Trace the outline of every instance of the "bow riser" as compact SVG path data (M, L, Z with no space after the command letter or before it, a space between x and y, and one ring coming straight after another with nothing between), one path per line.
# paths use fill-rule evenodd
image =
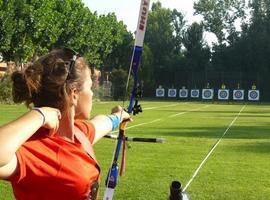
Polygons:
M138 46L137 45L134 49L133 53L132 68L133 76L134 80L134 84L131 95L128 108L128 113L130 113L131 114L133 110L135 99L137 98L138 92L138 72L140 61L141 56L142 54L143 48Z

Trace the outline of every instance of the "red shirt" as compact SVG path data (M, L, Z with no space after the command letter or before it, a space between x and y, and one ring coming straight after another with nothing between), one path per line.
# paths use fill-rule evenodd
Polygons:
M14 194L17 200L83 200L87 199L91 191L91 187L94 182L98 180L99 174L99 168L94 156L90 157L85 151L79 141L69 142L54 134L49 135L47 129L41 128L26 142L20 147L16 153L18 159L19 167L18 173L9 178L12 184ZM93 125L85 121L76 121L75 126L79 128L89 139L92 144L95 135L95 131Z

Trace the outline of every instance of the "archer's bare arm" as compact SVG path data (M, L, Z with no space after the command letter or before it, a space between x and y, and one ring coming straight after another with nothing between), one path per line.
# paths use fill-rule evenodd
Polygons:
M112 131L112 124L110 119L105 115L98 115L89 121L94 125L96 133L95 132L95 137L93 143L94 144L98 141L103 137ZM112 109L112 114L118 116L120 120L120 122L122 121L130 118L129 114L123 110L123 108L119 106L117 106Z
M0 158L0 179L4 179L8 177L14 173L17 166L17 158L15 153L23 143L29 139L43 124L43 117L40 113L35 110L31 110L19 118L11 122L0 127L0 153L1 151ZM58 120L58 113L59 113L57 109L49 108L41 108L45 116L46 120L44 126L53 127L57 126Z

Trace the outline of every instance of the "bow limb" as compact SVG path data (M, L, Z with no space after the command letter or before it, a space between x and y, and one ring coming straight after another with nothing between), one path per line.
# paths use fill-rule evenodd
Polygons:
M134 78L134 83L129 103L128 109L128 113L135 115L142 111L141 107L138 103L138 99L141 95L141 91L138 82L138 72L141 55L142 55L143 43L146 27L150 3L150 0L141 0L139 16L138 22L135 39L135 43L133 51L132 60L130 65L128 78L126 86L126 93L127 95L129 81L131 74L132 70ZM117 143L111 168L109 170L108 175L106 181L106 187L104 196L103 200L112 200L115 187L116 187L118 175L118 159L120 151L123 142L124 140L123 150L123 154L122 159L124 159L122 162L123 163L122 167L125 164L125 128L127 124L127 121L125 121L120 124L118 138Z

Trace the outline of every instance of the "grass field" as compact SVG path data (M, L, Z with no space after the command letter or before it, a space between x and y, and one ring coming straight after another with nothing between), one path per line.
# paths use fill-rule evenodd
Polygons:
M144 109L143 113L134 117L134 122L130 123L127 132L127 136L152 137L166 138L166 142L162 144L156 143L141 143L129 142L130 147L127 151L126 172L124 176L120 178L116 189L114 199L119 200L164 200L168 198L170 182L174 180L180 180L185 186L191 178L193 174L208 154L213 145L224 135L222 139L208 158L186 190L193 200L266 200L270 198L270 105L257 105L202 103L180 102L160 102L146 101L141 103ZM102 169L102 179L101 198L104 191L104 181L112 159L115 141L108 139L104 139L94 146ZM6 123L20 115L27 110L22 106L0 105L0 124ZM94 104L93 115L100 113L108 113L111 107L120 102L98 102ZM8 184L2 181L0 185L0 200L12 200L12 193Z

